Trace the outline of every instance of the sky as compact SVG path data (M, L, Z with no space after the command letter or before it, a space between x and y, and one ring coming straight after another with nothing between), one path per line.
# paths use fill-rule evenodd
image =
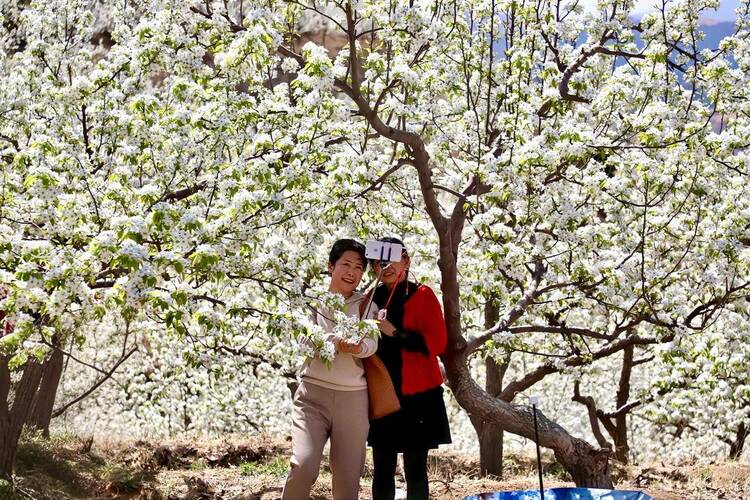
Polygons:
M739 0L721 0L719 8L715 11L705 11L704 17L714 19L720 21L733 21L735 18L735 10L739 4ZM655 6L661 4L661 0L636 0L633 14L642 14L647 12ZM595 8L598 0L581 0L582 4L589 8Z

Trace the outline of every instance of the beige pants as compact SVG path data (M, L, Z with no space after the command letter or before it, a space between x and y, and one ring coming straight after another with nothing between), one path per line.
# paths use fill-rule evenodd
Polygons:
M311 489L318 476L324 445L330 437L330 466L332 474L332 495L334 500L354 500L358 498L360 477L364 466L366 442L369 427L367 390L342 391L325 388L303 381L295 392L293 415L291 466L282 495L283 500L301 500L309 498Z

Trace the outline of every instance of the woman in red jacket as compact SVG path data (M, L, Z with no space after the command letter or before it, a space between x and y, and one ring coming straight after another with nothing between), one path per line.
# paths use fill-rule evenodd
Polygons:
M398 452L403 453L408 500L428 500L427 458L428 450L451 442L450 430L443 398L442 377L437 358L445 349L447 342L446 328L440 304L431 288L408 280L410 259L405 248L401 260L382 268L379 262L374 263L374 271L381 274L381 285L375 289L374 301L380 309L386 309L386 318L379 323L382 334L377 351L392 378L401 406L400 411L371 422L368 441L373 450L374 471L372 493L374 500L392 500L395 495L395 471ZM384 238L380 241L403 244L397 238Z

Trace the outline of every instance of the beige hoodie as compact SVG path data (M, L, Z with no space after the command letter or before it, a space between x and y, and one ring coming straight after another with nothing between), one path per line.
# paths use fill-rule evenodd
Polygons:
M363 351L357 355L341 352L337 352L330 366L325 364L317 353L313 358L308 358L303 365L301 373L303 381L334 390L353 391L367 388L362 359L373 355L377 349L377 339L367 338L362 340ZM313 313L313 321L327 332L332 332L335 326L330 311L322 310ZM345 300L346 314L350 316L359 317L360 304L365 298L362 294L356 292ZM377 306L373 302L366 318L373 319L377 316ZM331 333L329 340L334 341L340 340Z

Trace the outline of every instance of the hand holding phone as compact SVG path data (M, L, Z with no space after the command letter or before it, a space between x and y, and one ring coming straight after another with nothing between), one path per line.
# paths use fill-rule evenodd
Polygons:
M382 333L390 337L394 336L396 329L392 323L386 319L383 319L379 321L378 325Z

